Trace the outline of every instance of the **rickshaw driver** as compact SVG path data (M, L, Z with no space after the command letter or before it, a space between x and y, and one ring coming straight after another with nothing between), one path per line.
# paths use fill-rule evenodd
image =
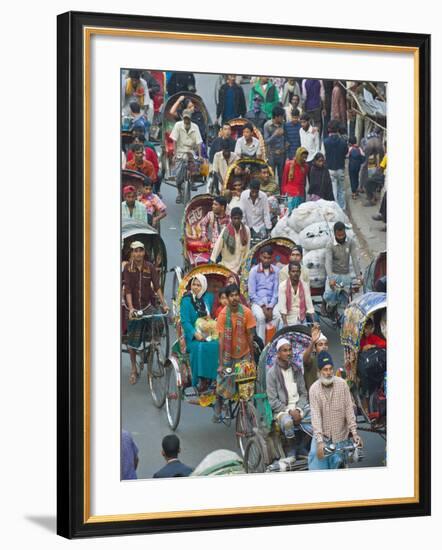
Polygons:
M156 312L155 303L155 293L159 297L162 309L166 313L170 310L165 300L160 285L159 277L155 266L150 262L145 259L145 248L143 243L139 241L135 241L131 243L131 257L129 262L125 266L123 272L123 277L125 292L125 298L129 311L129 315L127 333L127 345L131 362L131 370L129 380L132 385L136 383L138 376L136 364L136 354L142 342L142 338L146 323L150 323L150 319L137 318L136 312L141 310L146 313L150 314Z
M174 155L176 166L176 182L178 193L176 203L183 203L183 195L182 186L186 176L187 165L192 155L196 152L199 160L202 160L201 146L203 142L199 128L196 124L191 122L192 112L186 109L183 113L183 120L176 122L170 135L174 145Z
M307 391L305 386L303 374L301 370L291 365L292 349L290 342L286 338L281 338L276 345L277 353L275 364L267 371L266 380L266 390L269 401L275 420L288 441L290 449L287 456L296 458L297 435L301 436L299 425L308 409ZM308 453L303 449L298 452L299 457L303 456L307 457Z
M331 442L338 446L348 440L350 432L353 440L361 449L363 445L362 439L358 434L352 399L349 388L346 381L334 375L334 366L332 357L327 351L321 351L318 355L317 359L319 378L311 387L309 393L311 412L311 418L313 430L313 438L308 459L309 470L330 469L337 469L340 464L340 458L338 454L326 457L324 451L326 440Z
M339 299L339 295L336 289L338 284L347 289L351 288L352 280L350 272L350 256L352 260L354 272L356 273L359 285L362 285L362 274L357 253L357 246L355 240L346 236L346 229L343 222L338 221L334 225L333 229L334 233L334 237L328 244L326 248L325 261L325 267L327 275L325 290L323 297L323 308L330 308L336 305ZM327 312L323 311L324 315Z

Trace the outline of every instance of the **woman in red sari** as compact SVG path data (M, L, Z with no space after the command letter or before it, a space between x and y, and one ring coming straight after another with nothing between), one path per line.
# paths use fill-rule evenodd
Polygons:
M289 197L288 202L289 214L302 203L305 201L305 190L307 178L309 170L309 166L306 161L308 156L308 150L302 147L299 147L296 152L294 160L288 160L285 165L282 179L281 192Z

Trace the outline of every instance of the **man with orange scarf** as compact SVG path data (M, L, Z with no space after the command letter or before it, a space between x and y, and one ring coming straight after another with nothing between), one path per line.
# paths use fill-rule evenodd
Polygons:
M301 264L296 261L290 261L288 268L289 278L285 280L279 285L278 294L278 302L277 306L283 321L284 326L292 325L305 324L310 316L311 319L314 313L314 308L311 297L309 286L304 284L301 279Z
M283 175L281 188L282 194L288 195L288 203L289 213L305 201L305 190L307 178L309 171L309 167L307 163L308 151L303 147L299 147L296 152L294 160L288 160L285 165Z

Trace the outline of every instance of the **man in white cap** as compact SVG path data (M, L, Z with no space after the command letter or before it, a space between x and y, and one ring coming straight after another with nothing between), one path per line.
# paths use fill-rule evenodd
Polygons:
M270 405L275 419L278 423L289 444L289 449L288 456L297 457L296 447L304 437L296 439L297 432L303 436L303 432L300 429L300 424L306 411L307 403L307 393L302 372L292 361L292 347L289 341L285 338L280 338L276 344L277 354L276 360L274 366L267 372L266 381L266 390ZM306 455L306 451L303 449L298 452L298 458Z
M304 377L307 392L309 392L311 386L318 379L317 355L322 351L328 351L328 339L321 331L320 325L318 323L314 323L311 330L311 340L309 345L305 350L303 355Z
M178 203L183 203L183 198L182 185L186 175L187 165L189 157L197 153L199 159L202 159L201 146L203 141L198 127L195 123L191 122L192 112L188 109L183 111L182 118L184 120L176 122L169 137L173 140L174 146L174 152L176 172L176 183L178 191L178 195L176 201Z
M155 266L150 262L145 259L145 248L143 243L139 241L135 241L130 244L131 252L130 258L125 266L123 272L124 297L129 311L127 330L127 346L129 351L131 362L131 371L129 380L131 384L136 384L138 376L136 361L136 353L142 342L143 335L145 330L145 324L151 321L148 319L144 319L137 314L141 311L146 315L154 312L156 304L156 295L158 296L163 310L167 313L168 307L165 301L160 285L159 275Z

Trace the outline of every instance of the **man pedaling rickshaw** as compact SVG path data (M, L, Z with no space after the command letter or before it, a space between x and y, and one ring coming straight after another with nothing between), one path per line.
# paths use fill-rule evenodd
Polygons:
M131 243L131 255L130 260L125 266L123 272L124 292L125 298L129 312L129 316L127 328L127 345L131 361L130 384L136 384L138 377L136 362L137 351L141 344L146 322L150 323L151 319L145 319L139 312L146 314L152 314L156 312L156 294L160 301L163 310L166 314L169 309L161 289L159 277L155 266L150 262L145 259L145 248L143 243L139 241L135 241Z
M335 223L333 228L334 236L326 248L325 263L325 267L327 275L325 290L323 297L323 309L322 313L326 315L328 311L338 304L340 298L339 287L349 290L352 284L352 278L350 270L350 257L351 257L354 271L356 275L358 286L362 285L362 274L357 253L357 246L355 240L346 235L346 228L343 222L339 221Z

